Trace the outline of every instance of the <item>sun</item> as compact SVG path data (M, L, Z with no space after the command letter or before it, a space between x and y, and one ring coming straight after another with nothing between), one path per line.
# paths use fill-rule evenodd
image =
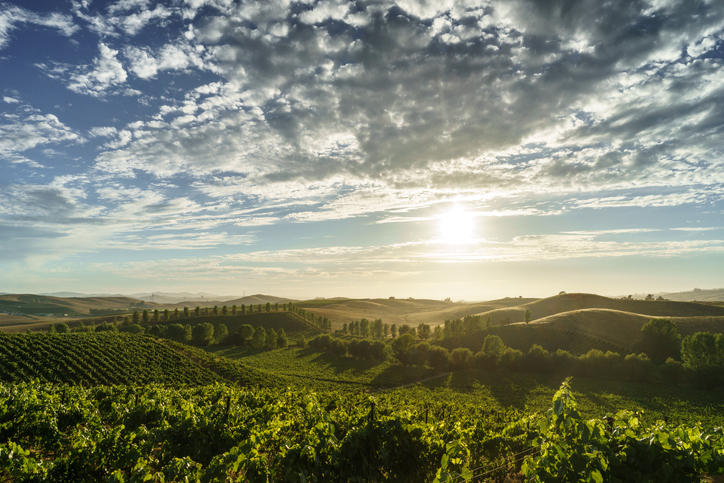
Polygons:
M458 206L456 206L448 212L440 215L440 233L442 241L447 244L468 244L473 242L474 226L472 213L466 211Z

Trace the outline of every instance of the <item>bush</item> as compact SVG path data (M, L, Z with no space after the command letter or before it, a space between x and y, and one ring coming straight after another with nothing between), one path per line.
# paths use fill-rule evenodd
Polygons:
M473 353L469 349L465 348L455 348L451 353L450 366L453 371L461 371L469 369L471 367L473 359Z
M335 355L344 356L347 354L348 345L347 341L340 339L335 338L330 342L329 347L329 351Z
M394 356L402 363L406 365L410 363L410 354L415 342L415 337L409 332L394 339L391 345Z
M510 348L507 348L500 356L498 363L502 370L513 372L517 372L523 370L523 355L522 351Z
M388 354L387 346L384 342L380 341L374 341L371 346L370 353L371 359L378 361L383 361L387 358Z
M411 364L419 366L423 366L427 363L428 357L428 353L430 348L430 344L426 342L422 342L415 345L411 351L410 358Z
M479 369L488 371L496 369L496 356L486 354L485 352L481 350L474 355L473 363L475 367Z
M328 348L333 338L328 334L321 334L310 340L308 344L309 346L320 350L324 350Z
M442 347L438 346L431 346L428 351L428 364L437 370L447 370L449 366L450 362L450 352L446 349Z
M266 333L266 335L265 346L270 349L274 349L277 348L277 341L278 337L276 332L273 328L269 328Z
M214 339L214 325L208 322L203 323L195 325L192 329L192 340L194 345L201 346L207 346L213 343Z
M529 350L524 358L523 365L525 369L531 372L548 373L552 371L552 360L550 352L542 348L540 345L534 344Z

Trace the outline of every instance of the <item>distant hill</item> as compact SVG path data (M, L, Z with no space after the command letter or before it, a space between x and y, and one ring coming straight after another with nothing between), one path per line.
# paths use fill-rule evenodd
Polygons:
M332 329L340 329L343 324L364 318L372 320L380 318L386 323L399 325L406 324L415 327L421 323L436 325L443 324L445 319L454 319L486 311L533 302L539 299L507 298L493 301L470 303L455 303L438 300L422 299L323 299L304 301L295 304L317 315L328 317L333 323Z
M700 289L695 289L691 291L672 293L666 293L661 295L663 298L674 301L704 301L708 302L713 301L724 301L724 288L720 288L716 289L710 289L706 290Z
M295 300L287 298L273 296L269 295L257 294L235 299L222 301L226 305L235 305L239 306L243 304L246 305L252 304L256 305L260 304L264 305L268 302L273 304L278 303L282 304L285 303L295 302Z
M665 301L654 301L619 299L615 299L592 294L576 293L578 294L563 294L511 307L501 308L481 313L485 317L490 316L495 325L505 322L524 322L526 309L531 311L532 320L567 312L586 309L604 309L642 315L650 317L685 317L708 316L724 316L724 307L720 307L689 302Z
M129 297L160 304L178 304L187 301L195 301L196 305L211 303L235 298L235 295L219 295L202 292L197 293L183 292L145 292L128 295Z
M90 309L125 309L134 310L130 307L139 307L145 303L137 299L125 297L78 297L68 298L47 296L32 294L10 294L0 296L0 311L15 314L38 315L48 314L58 316L68 315L73 316L79 316L90 315Z

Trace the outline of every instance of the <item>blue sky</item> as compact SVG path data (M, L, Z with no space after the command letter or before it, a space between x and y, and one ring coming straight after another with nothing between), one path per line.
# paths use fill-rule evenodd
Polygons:
M147 0L40 2L0 2L0 292L78 292L203 291L227 294L266 293L302 298L320 296L445 298L478 300L509 296L547 296L566 290L616 295L721 287L724 251L722 131L724 127L724 5L720 2L554 1L273 1L181 0L162 2Z

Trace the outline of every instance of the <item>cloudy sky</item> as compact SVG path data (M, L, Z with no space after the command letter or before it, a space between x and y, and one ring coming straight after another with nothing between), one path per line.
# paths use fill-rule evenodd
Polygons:
M386 1L78 0L65 1L18 0L0 3L0 292L121 292L194 290L227 294L262 293L291 296L416 297L480 300L508 296L547 296L563 290L616 295L724 286L724 2L655 0Z

